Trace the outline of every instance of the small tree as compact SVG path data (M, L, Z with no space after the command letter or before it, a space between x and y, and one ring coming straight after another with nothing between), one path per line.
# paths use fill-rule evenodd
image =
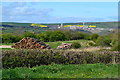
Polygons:
M81 44L78 42L73 42L72 44L72 48L75 48L76 49L81 47Z
M32 32L25 32L23 35L23 37L28 37L35 38L36 37L34 33Z
M90 40L90 34L84 33L84 39L86 40Z
M48 42L49 40L49 36L48 38L46 34L42 33L43 34L38 34L37 33L36 38L42 41Z
M97 34L92 34L90 38L90 39L94 41L100 36Z
M49 36L49 40L52 41L62 41L66 40L66 38L63 32L61 31L56 31L52 32L53 33Z
M2 43L11 43L18 42L22 37L17 35L9 34L3 34L2 37Z
M102 36L98 37L98 39L96 40L96 44L99 46L111 46L110 43L111 43L111 39L107 36Z

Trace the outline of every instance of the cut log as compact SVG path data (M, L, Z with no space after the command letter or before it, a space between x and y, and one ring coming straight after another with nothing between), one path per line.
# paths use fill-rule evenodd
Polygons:
M20 40L20 41L12 45L12 48L16 48L27 49L49 49L52 48L48 45L47 45L39 40L38 40L34 38L31 38L27 37Z

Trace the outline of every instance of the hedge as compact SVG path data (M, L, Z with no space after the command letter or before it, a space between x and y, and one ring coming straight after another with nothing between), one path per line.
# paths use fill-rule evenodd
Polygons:
M119 63L120 61L120 54L117 52L110 51L94 52L88 52L78 51L74 51L66 50L68 51L60 50L36 50L38 49L34 50L35 49L31 50L19 50L15 49L17 50L3 50L2 53L2 58L3 68L7 68L24 67L30 67L43 65L47 65L52 63L59 64L86 64L103 63L107 64L110 63Z

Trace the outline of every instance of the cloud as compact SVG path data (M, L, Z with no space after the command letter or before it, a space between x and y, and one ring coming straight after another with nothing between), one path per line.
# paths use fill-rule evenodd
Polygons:
M68 17L66 14L66 17L55 17L52 13L55 11L51 8L35 8L29 5L29 3L18 2L14 2L8 5L3 5L2 8L2 21L7 22L25 22L29 23L27 22L32 23L62 23L77 22L84 22L82 21L89 22L99 22L103 21L101 22L106 21L115 21L117 20L116 17L101 18L99 17L86 17L80 16L82 17L72 16Z
M53 11L53 9L47 8L39 8L41 9L37 8L37 9L30 6L27 6L27 3L12 3L7 6L2 6L2 20L5 21L20 21L27 20L31 22L35 20L35 21L41 19L46 19L50 17L52 17L48 14Z

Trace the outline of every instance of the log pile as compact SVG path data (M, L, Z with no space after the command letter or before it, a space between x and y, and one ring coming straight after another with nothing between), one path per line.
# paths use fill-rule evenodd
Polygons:
M27 49L50 49L50 46L34 38L31 38L27 37L25 38L24 38L18 42L13 45L12 48L16 48Z
M62 43L61 45L56 48L59 49L69 49L73 46L72 45L71 43Z

